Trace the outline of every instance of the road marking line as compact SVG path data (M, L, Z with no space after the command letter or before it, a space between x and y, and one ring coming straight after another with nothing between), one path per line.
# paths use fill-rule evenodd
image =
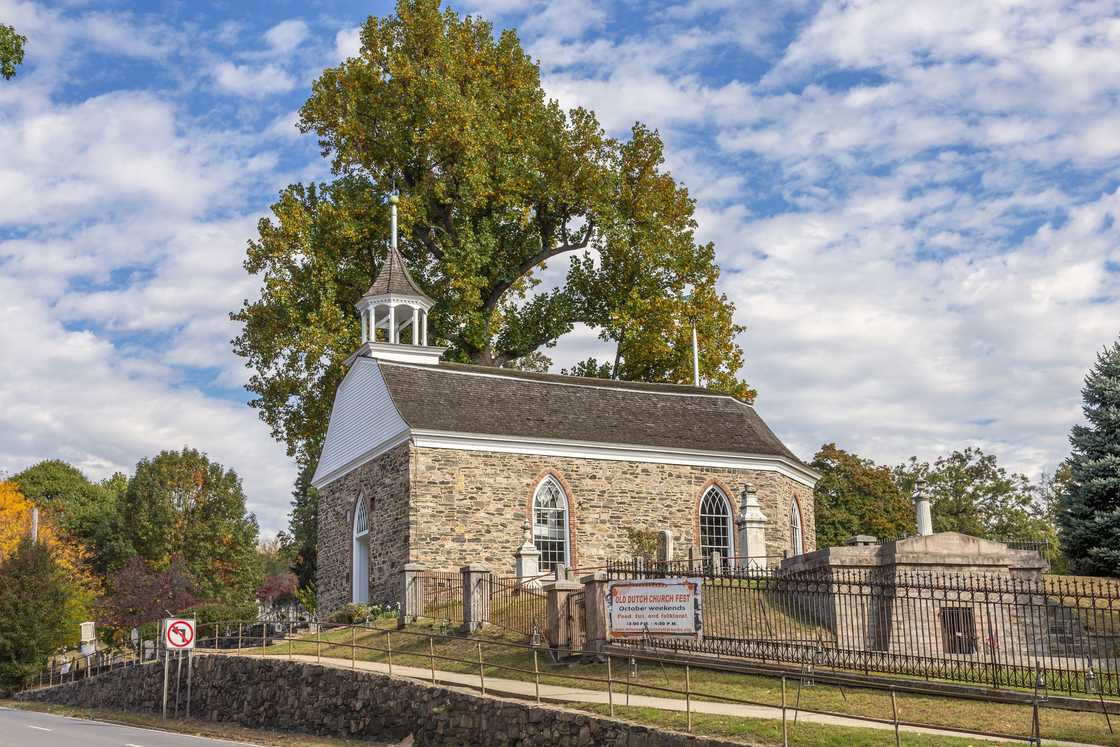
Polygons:
M49 732L53 730L52 729L28 724L28 728L31 728L37 730Z
M131 743L127 743L123 746L126 747L144 747L141 745L139 745Z

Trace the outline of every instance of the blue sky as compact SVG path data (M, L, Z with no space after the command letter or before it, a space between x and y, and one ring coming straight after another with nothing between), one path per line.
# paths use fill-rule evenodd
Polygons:
M636 119L659 129L666 141L669 167L697 199L701 238L716 241L724 291L737 303L747 361L744 376L760 391L758 409L802 458L829 440L888 464L976 444L1032 477L1064 458L1069 427L1079 420L1079 388L1096 352L1120 334L1120 104L1120 6L1115 2L1057 3L832 2L477 0L452 6L515 28L540 63L546 92L566 106L590 106L611 132L622 136ZM358 52L357 28L367 15L388 13L389 3L42 3L0 0L0 18L29 37L26 62L15 80L0 84L0 337L5 370L0 389L0 469L15 471L41 458L62 457L98 478L167 447L195 446L242 474L251 506L268 532L283 527L294 470L245 401L246 372L227 344L237 332L226 316L256 289L241 267L246 241L283 185L329 177L315 142L295 129L296 112L320 70ZM601 349L593 331L579 328L551 353L558 367Z

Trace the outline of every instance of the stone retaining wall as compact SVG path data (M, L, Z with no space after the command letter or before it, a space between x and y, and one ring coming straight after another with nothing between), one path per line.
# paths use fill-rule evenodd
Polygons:
M354 672L299 662L232 656L197 655L194 660L191 715L215 722L228 721L247 726L348 738L394 741L413 735L417 745L465 745L523 747L551 745L616 745L630 747L722 747L740 743L696 737L678 732L664 731L567 709L481 695L363 671ZM154 663L108 673L94 678L19 694L16 698L82 707L158 712L161 704L162 667ZM181 709L185 709L185 674L183 670ZM171 690L174 694L174 668Z

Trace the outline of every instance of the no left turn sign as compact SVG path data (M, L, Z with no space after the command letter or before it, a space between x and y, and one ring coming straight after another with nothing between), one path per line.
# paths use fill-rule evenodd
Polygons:
M164 620L163 629L163 639L166 648L170 650L187 650L195 648L195 621L191 619L170 618Z

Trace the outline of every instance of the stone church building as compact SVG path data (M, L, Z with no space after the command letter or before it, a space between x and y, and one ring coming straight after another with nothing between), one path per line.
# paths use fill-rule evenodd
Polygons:
M776 565L781 555L798 555L815 549L813 487L818 475L790 452L751 406L735 398L696 387L569 377L440 361L444 349L427 345L427 313L433 304L412 279L394 243L381 273L359 303L363 345L347 360L349 370L338 389L313 484L320 492L317 584L320 610L328 612L350 601L396 601L402 566L417 561L434 570L453 570L470 563L483 563L502 576L514 574L514 552L523 542L523 523L529 521L542 572L558 566L589 568L631 555L626 529L670 530L680 559L691 549L707 558L715 551L730 564ZM765 519L764 547L750 547L743 527L748 509L755 520ZM740 505L740 496L750 496L752 506Z

